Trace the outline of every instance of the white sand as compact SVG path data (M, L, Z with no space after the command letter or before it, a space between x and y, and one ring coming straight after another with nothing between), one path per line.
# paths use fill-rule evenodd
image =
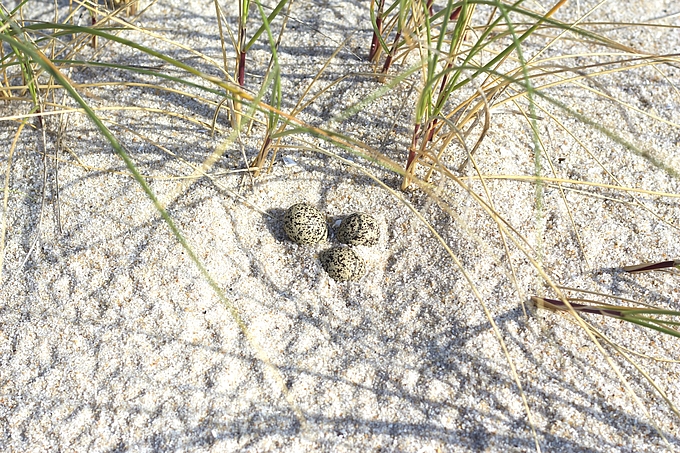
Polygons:
M422 222L404 205L360 171L312 151L281 150L297 164L287 167L279 157L271 173L253 181L228 171L243 167L242 150L234 144L211 170L216 176L186 184L184 178L228 138L227 116L219 117L222 133L212 139L206 127L179 117L137 110L100 110L101 115L122 142L191 245L247 325L248 339L196 268L120 160L83 115L70 114L57 176L51 164L43 185L40 132L24 130L12 159L5 253L0 301L0 451L526 451L534 449L534 437L508 362L481 307L462 274ZM651 418L636 404L586 334L566 317L543 311L524 314L521 304L534 294L549 295L527 258L510 244L518 286L514 285L497 226L461 188L450 186L444 192L456 217L445 213L418 190L404 195L459 257L489 309L518 371L542 451L657 452L665 446L654 424L673 448L680 448L680 421L638 371L606 347ZM680 208L676 199L637 195L647 211L621 191L583 187L565 192L582 249L557 187L545 187L545 219L537 219L533 183L490 179L495 208L535 247L543 247L543 269L560 284L642 300L678 310L678 278L670 274L624 275L610 268L647 261L680 258L677 228ZM628 109L569 84L547 93L647 150L668 165L680 170L680 94L680 71L676 65L648 68L579 82L631 104ZM347 40L314 92L342 75L370 71L364 59L371 38L366 2L298 2L280 50L286 110L290 109L322 65L343 41ZM380 245L358 249L367 262L368 274L357 283L335 283L322 271L317 254L329 246L302 247L285 240L280 219L287 206L305 200L335 219L357 211L373 212L383 226ZM373 77L353 76L341 82L299 116L314 125L336 128L403 163L412 125L412 101L402 87L341 124L329 120L382 86ZM213 2L163 0L152 6L137 23L221 61ZM485 174L532 175L534 168L528 125L510 103L494 111L490 132L476 156ZM552 107L569 128L625 186L678 193L679 180ZM87 99L95 107L128 106L160 108L209 124L215 108L202 101L137 87L89 88ZM610 184L614 183L572 139L539 111L538 127L560 177ZM678 360L678 340L593 315L587 318L618 343L641 353ZM600 26L608 36L653 54L680 50L678 29ZM677 3L669 0L600 8L589 21L642 21L672 15L655 23L680 26ZM680 404L680 365L634 357L675 405ZM77 82L135 80L165 85L160 79L95 68L79 68L69 75ZM155 66L159 62L117 45L107 45L95 60ZM269 55L263 40L249 54L249 88L258 89ZM1 122L3 175L18 123ZM172 56L217 76L220 70L174 46ZM243 152L252 160L262 142L261 126L242 139ZM595 4L584 1L561 9L556 18L569 21ZM565 40L550 55L604 50ZM172 47L156 38L129 32L129 38L167 52ZM398 188L400 178L378 167L367 167L390 188ZM48 119L48 152L53 155L57 118ZM3 117L26 111L26 105L4 103ZM33 17L51 19L52 2L43 2ZM62 232L57 229L54 196L58 185ZM350 156L312 137L299 137L330 151ZM463 157L457 149L449 158L455 168ZM167 148L173 156L137 136L133 132ZM633 107L654 114L664 121L637 114ZM45 186L47 202L41 216L40 196ZM217 97L192 89L195 96Z

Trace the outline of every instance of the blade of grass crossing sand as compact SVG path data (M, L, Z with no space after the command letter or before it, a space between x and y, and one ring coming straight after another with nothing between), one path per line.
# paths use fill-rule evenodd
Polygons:
M270 37L270 39L272 34L270 29L270 25L280 13L287 4L289 0L280 0L273 10L269 15L270 16L265 15L264 11L260 2L256 0L256 3L260 12L263 24L259 27L245 46L245 50L248 51L265 30Z
M177 68L181 69L223 88L229 93L243 97L247 100L251 99L247 92L235 85L217 77L208 75L181 61L130 40L125 39L102 30L68 24L50 23L39 23L26 26L25 29L36 30L61 30L54 34L54 38L74 34L93 34L138 50L163 61ZM176 80L181 82L181 77Z

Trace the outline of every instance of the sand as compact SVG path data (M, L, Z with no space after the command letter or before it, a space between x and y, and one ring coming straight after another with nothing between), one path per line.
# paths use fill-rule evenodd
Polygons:
M449 213L419 190L399 192L400 176L307 134L288 139L270 173L252 179L239 171L258 151L264 131L260 124L227 149L205 177L187 179L206 158L228 141L230 127L225 112L219 116L214 137L209 130L218 97L190 87L186 96L139 86L89 86L85 93L128 152L228 301L223 304L113 150L84 115L74 112L64 118L63 145L58 164L42 161L42 132L26 127L11 157L4 255L0 295L0 451L532 451L567 451L650 452L680 448L680 420L643 376L608 344L602 346L639 400L635 400L588 335L568 317L528 306L531 295L554 297L524 254L510 242L508 258L496 224L471 196L451 182L439 187ZM496 210L541 254L542 269L560 284L678 309L677 276L667 273L627 275L617 267L648 261L680 258L678 199L587 186L544 186L543 215L537 215L534 183L500 178L486 181ZM679 179L649 162L653 158L679 170L680 76L677 63L602 76L545 91L571 108L646 150L652 158L638 155L545 102L537 124L558 177L616 185L595 160L600 160L623 186L678 194ZM290 110L331 55L340 48L312 92L349 73L298 116L314 126L337 130L377 149L396 162L404 162L412 128L413 96L402 86L340 122L335 117L384 86L372 76L365 57L371 37L366 2L320 2L297 1L279 52L283 80L284 110ZM318 254L337 242L334 236L319 246L299 246L286 239L282 225L284 209L297 202L311 203L328 215L330 225L354 212L370 212L380 222L381 238L378 245L357 247L367 266L367 275L357 282L336 283L322 270ZM222 55L212 2L162 0L150 7L135 23L156 33L123 32L128 37L218 77L221 66L162 40L168 37L220 63ZM476 154L481 173L491 175L534 175L534 155L528 124L511 103L493 110L489 134ZM651 356L679 360L677 339L594 315L586 318L617 344ZM676 3L635 1L623 9L612 1L594 12L588 21L645 22L680 26ZM680 33L669 28L592 25L592 29L652 54L680 50ZM86 50L82 58L152 67L199 81L122 45L100 43L100 50ZM631 356L677 406L680 402L680 364ZM153 76L81 66L68 75L76 82L126 81L178 87ZM522 386L521 392L496 333L464 274L415 212L428 220L461 263L505 344ZM270 55L262 39L249 52L248 88L257 91ZM546 56L604 51L570 38L555 46ZM18 122L1 122L3 176ZM568 4L555 18L569 22L596 4L584 1ZM47 118L47 154L54 157L59 118ZM28 112L28 104L4 102L1 117ZM51 20L54 4L43 1L29 17ZM548 118L555 113L592 154ZM469 166L462 179L479 193L484 192ZM453 169L465 158L459 148L446 155ZM597 89L628 104L627 109L586 89ZM348 161L312 151L313 145ZM605 57L583 56L582 62L602 61ZM233 27L235 10L225 10ZM61 18L68 2L59 2Z

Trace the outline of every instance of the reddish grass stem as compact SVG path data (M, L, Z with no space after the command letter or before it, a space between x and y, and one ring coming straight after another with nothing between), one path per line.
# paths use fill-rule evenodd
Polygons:
M599 314L619 318L625 318L625 313L619 310L604 308L576 303L570 302L571 308L575 311L587 313ZM539 307L562 311L570 311L569 306L560 300L545 298L534 297L530 299Z
M401 37L401 30L400 30L396 33L395 37L392 48L391 48L389 53L386 57L385 63L384 64L382 70L383 73L387 73L391 65L393 58L393 57L396 52L399 40Z
M669 268L676 267L680 266L680 260L669 260L667 261L658 262L650 263L646 263L634 265L623 267L623 270L630 273L637 273Z
M371 45L369 52L368 57L370 61L374 61L378 54L378 50L380 46L380 42L379 35L382 33L383 13L384 0L379 0L378 5L378 9L376 19L377 34L374 29Z

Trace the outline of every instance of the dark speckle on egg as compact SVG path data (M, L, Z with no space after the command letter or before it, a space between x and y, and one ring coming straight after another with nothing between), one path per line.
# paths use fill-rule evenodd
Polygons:
M355 213L345 218L339 227L337 233L337 237L340 242L353 246L360 245L372 246L378 243L379 237L379 229L378 222L371 215L363 213Z
M286 212L284 218L284 230L286 234L292 241L302 245L309 245L318 243L326 239L328 234L326 219L322 213L316 208L307 204L301 203L291 206Z
M321 253L320 258L322 266L329 276L335 280L341 282L360 279L366 272L365 264L362 258L352 249L344 247L335 247Z

